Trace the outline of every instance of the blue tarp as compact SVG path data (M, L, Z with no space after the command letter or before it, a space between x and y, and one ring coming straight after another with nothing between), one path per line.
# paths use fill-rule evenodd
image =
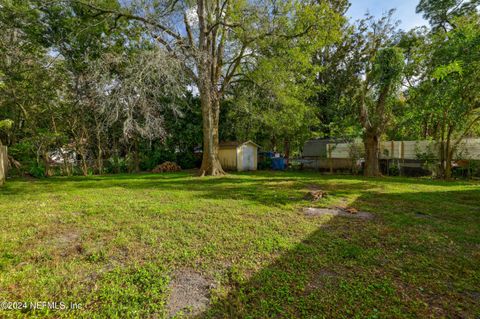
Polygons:
M285 159L282 157L278 157L274 158L271 158L272 162L272 169L275 170L285 170L286 166L285 163Z
M273 158L275 155L275 153L273 152L266 152L264 153L266 158Z

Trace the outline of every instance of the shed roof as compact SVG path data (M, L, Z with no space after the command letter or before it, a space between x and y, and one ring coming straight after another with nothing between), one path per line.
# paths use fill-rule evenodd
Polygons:
M247 144L251 144L257 147L261 147L259 145L250 140L249 140L245 142L234 141L220 142L219 147L222 148L236 148L243 145Z

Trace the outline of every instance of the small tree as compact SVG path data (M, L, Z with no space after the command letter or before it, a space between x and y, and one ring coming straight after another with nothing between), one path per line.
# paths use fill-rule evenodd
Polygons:
M469 16L451 19L453 26L446 32L440 28L430 34L424 50L425 70L418 85L411 90L411 95L415 98L412 102L417 104L417 113L428 125L429 135L437 141L439 145L440 177L450 180L452 172L452 162L458 147L464 138L470 136L480 125L480 40L480 19L478 14L473 14Z

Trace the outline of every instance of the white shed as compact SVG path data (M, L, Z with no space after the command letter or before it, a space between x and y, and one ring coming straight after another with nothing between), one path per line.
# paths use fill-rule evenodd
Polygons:
M220 143L219 148L219 159L223 169L227 170L246 171L250 171L257 170L257 164L258 150L259 146L255 143L251 141L248 141L243 143L239 142L226 142Z

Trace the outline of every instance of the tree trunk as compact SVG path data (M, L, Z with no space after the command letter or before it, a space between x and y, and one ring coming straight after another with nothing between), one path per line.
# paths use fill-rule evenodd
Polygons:
M441 178L445 178L446 162L446 152L445 143L443 139L440 141L439 160L440 160L439 175L437 175Z
M200 93L203 127L203 154L201 167L199 172L200 176L212 176L225 175L225 173L218 158L219 140L219 122L220 102L213 89L204 88L200 88Z
M101 141L101 132L98 123L97 124L97 133L96 131L97 139L97 164L98 174L101 175L102 175L103 171L103 151Z
M118 174L120 173L119 160L119 152L117 144L117 140L115 136L113 138L113 153L114 171L117 175Z
M374 132L370 132L366 131L364 139L365 151L365 164L364 175L368 177L373 177L380 176L379 161L379 138Z
M444 177L446 180L450 180L452 176L452 162L454 149L453 151L452 146L451 139L452 131L453 131L450 127L447 133L447 137L445 151L445 173Z
M445 180L450 180L452 177L452 164L453 152L450 152L448 149L447 151L446 161L445 172Z
M101 175L103 174L103 151L101 146L99 142L97 153L97 164L98 174Z
M83 151L80 153L81 159L81 167L83 176L87 176L88 174L88 167L87 163L86 156Z
M69 165L69 159L67 153L60 149L61 155L62 153L63 163L63 175L70 176L71 176L71 171Z
M49 161L49 156L47 151L45 151L43 155L45 169L44 176L46 177L50 177L51 175Z
M140 161L139 148L138 141L139 140L135 139L134 146L134 158L133 156L134 164L134 171L135 173L139 173L140 171Z

